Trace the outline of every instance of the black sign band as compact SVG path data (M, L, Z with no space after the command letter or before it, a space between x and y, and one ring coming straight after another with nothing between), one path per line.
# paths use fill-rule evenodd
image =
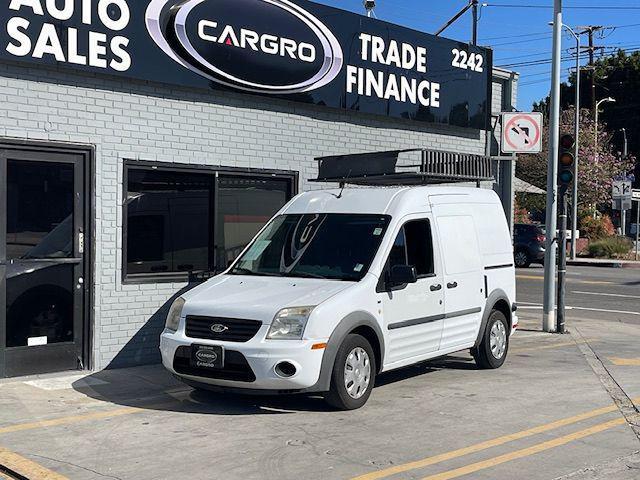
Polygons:
M59 0L55 2L40 0L6 0L0 8L0 59L63 65L77 69L190 87L235 90L325 106L421 121L486 130L490 113L492 54L490 50L434 36L304 0Z

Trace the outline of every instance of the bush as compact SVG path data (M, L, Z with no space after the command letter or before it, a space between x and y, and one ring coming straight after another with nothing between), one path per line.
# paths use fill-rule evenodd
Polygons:
M626 255L629 253L632 247L632 243L627 237L613 237L593 242L589 244L588 249L589 256L599 258L615 258Z
M598 218L592 216L588 216L582 219L580 227L581 236L589 239L593 241L609 238L615 236L615 229L610 217L606 215L604 215Z

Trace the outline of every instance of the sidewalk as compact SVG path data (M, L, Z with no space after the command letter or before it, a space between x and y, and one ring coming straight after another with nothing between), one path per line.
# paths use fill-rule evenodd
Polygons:
M567 265L572 266L586 266L597 267L620 268L636 268L640 269L640 261L626 260L604 259L583 258L579 258L576 260L567 260Z

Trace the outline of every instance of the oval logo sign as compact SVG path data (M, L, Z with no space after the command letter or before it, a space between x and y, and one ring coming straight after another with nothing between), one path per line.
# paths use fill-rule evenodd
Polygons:
M299 6L287 0L151 0L146 12L147 30L157 45L176 62L198 74L223 85L255 93L286 94L307 92L329 84L340 72L344 62L342 49L336 37L320 20Z
M222 333L230 329L226 326L222 324L213 324L212 326L211 324L210 330L214 333Z
M218 357L217 353L213 351L201 350L195 353L196 359L204 363L215 363L218 358Z

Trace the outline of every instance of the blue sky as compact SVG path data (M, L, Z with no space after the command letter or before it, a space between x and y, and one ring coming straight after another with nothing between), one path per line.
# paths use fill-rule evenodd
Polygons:
M547 25L553 18L553 8L522 8L500 7L499 4L551 7L554 0L479 0L489 5L482 8L479 30L479 43L494 48L494 65L499 66L525 62L538 62L533 65L506 67L521 72L521 84L519 92L518 108L524 111L529 110L533 102L545 97L549 91L551 64L543 63L551 57L551 28ZM608 47L606 51L610 52L617 48L624 48L630 51L640 50L640 0L564 0L564 23L570 26L599 25L609 27L596 38L595 44ZM381 19L430 33L435 31L466 4L468 0L377 0L376 15ZM468 13L442 35L458 40L469 40L471 35L471 17ZM364 12L361 0L314 0L321 3L360 13ZM565 33L563 40L564 57L570 57L576 40ZM568 75L569 69L575 66L575 59L563 62L562 76L564 80ZM583 37L583 45L587 45L587 35Z

